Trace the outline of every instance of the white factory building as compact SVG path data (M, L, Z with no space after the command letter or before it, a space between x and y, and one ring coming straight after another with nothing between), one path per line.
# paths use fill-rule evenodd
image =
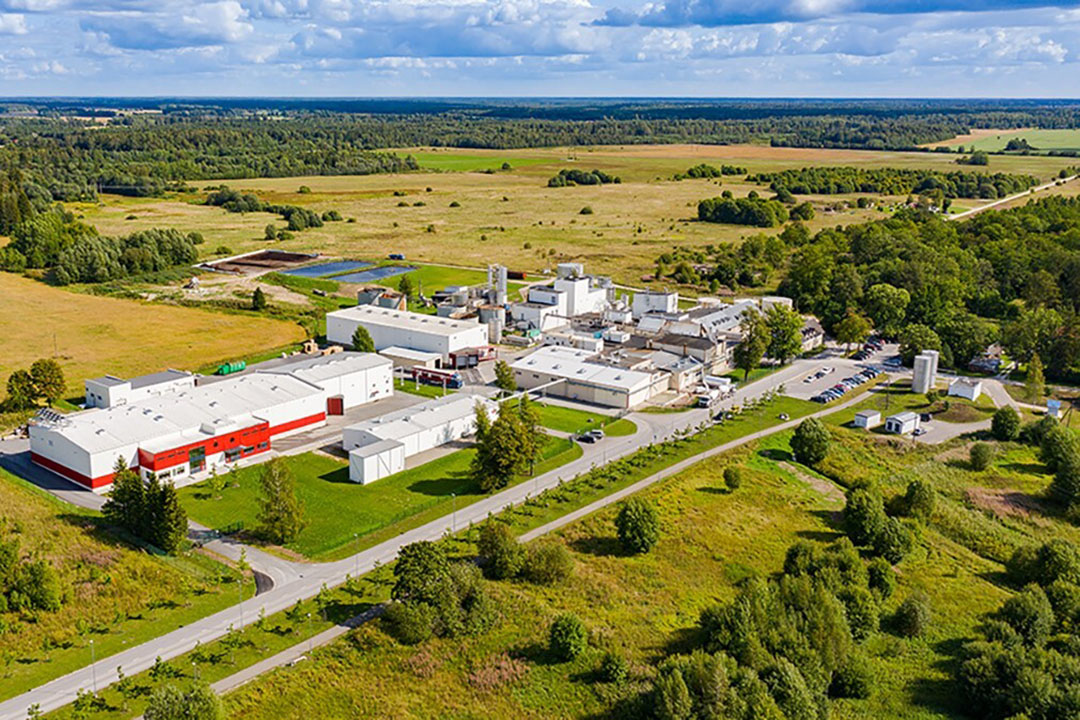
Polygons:
M86 407L104 408L131 403L157 395L194 387L196 383L196 376L192 373L171 369L126 380L110 375L84 380Z
M635 292L632 301L631 310L633 318L639 318L649 313L677 313L679 296L677 292L643 290Z
M440 354L443 362L448 361L450 354L469 348L481 347L488 345L488 326L471 320L460 320L372 306L356 306L326 314L328 342L350 346L356 327L362 325L369 333L377 350L395 347Z
M605 278L596 278L584 274L584 266L579 263L562 263L557 266L557 276L550 285L530 285L526 302L511 304L509 308L510 318L513 323L531 329L546 330L568 324L571 318L590 313L603 313L610 305L610 281Z
M659 391L667 390L669 382L665 374L631 370L604 364L591 360L596 355L587 351L557 346L546 346L511 365L518 387L528 390L551 385L542 392L551 395L604 406L628 409L643 403Z
M350 479L354 482L365 484L404 471L406 458L473 434L476 429L476 406L482 404L492 418L497 412L497 404L486 399L466 394L454 394L394 412L347 427L343 431L343 449L349 453Z
M145 478L153 474L180 484L213 468L269 450L276 439L325 424L327 415L339 406L346 408L391 395L391 361L373 355L346 353L301 360L292 367L286 365L270 370L237 375L153 395L137 401L65 415L45 410L29 423L31 461L85 487L100 491L110 486L118 457Z

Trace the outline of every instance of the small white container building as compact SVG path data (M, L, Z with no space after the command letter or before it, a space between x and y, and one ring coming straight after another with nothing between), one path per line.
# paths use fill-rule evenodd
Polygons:
M406 368L417 368L434 369L441 361L441 354L398 347L389 347L380 351L379 354L391 360L395 367Z
M170 369L160 372L149 374L126 380L110 375L84 380L85 396L85 404L87 408L106 408L138 401L166 393L175 392L194 387L196 383L196 376L189 372Z
M443 363L448 362L450 354L469 348L481 347L488 345L488 326L475 321L460 320L372 306L357 306L326 314L328 342L350 346L357 326L363 326L369 332L377 352L392 347L399 347L439 354Z
M881 413L876 410L864 410L856 413L853 423L855 427L869 429L876 427L881 424Z
M972 401L977 400L981 395L983 390L982 381L975 379L959 378L950 383L947 394L950 396L960 397Z
M350 479L354 482L366 484L403 470L406 458L474 434L476 427L476 405L482 405L493 419L498 406L489 400L468 394L454 394L400 410L347 427L343 431L342 444L350 459Z
M912 433L919 428L920 422L919 415L911 411L905 411L891 416L886 419L885 426L886 431L893 434L907 435Z

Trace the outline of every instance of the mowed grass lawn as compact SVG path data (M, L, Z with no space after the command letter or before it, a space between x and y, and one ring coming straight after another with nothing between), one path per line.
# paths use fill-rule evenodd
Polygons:
M605 434L613 436L623 436L633 434L636 430L636 425L631 421L575 408L549 404L538 403L534 406L538 412L541 425L550 429L573 434L579 433L587 430L600 428L604 430Z
M286 547L312 559L324 560L346 555L451 512L454 506L463 507L482 496L480 488L469 475L469 467L476 450L465 447L419 466L366 485L350 482L347 462L321 453L308 453L284 458L296 481L297 495L305 507L307 525L296 540ZM240 522L247 531L256 527L259 507L261 466L255 465L230 473L228 486L216 496L202 483L180 489L181 502L192 518L212 528L224 528ZM537 464L536 473L541 474L581 456L581 449L567 439L551 438L546 445L542 461Z
M262 350L281 347L304 339L304 330L294 323L258 317L236 315L84 294L61 289L17 275L0 272L0 337L5 338L0 356L0 379L42 357L54 357L54 349L66 375L69 392L81 396L83 379L108 373L124 377L171 368L192 370Z

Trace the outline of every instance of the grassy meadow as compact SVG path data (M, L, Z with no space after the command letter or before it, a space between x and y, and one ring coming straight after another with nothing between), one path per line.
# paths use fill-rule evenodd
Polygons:
M919 529L915 550L898 566L899 589L884 606L884 619L913 592L927 595L933 611L928 635L908 640L891 633L887 622L863 644L875 670L877 689L870 699L834 701L832 717L847 720L882 718L933 720L964 717L964 701L951 682L950 672L962 642L973 638L978 624L1010 594L1000 563L1018 546L1060 536L1077 541L1078 529L1063 522L1040 497L1050 479L1031 448L1011 443L999 445L994 463L983 473L972 471L966 463L967 438L936 447L916 446L835 427L833 447L817 472L792 461L786 432L699 464L642 492L659 509L663 533L658 547L645 556L623 556L614 537L614 506L558 530L550 540L566 545L575 560L575 575L561 587L538 587L522 582L488 582L502 617L492 632L476 638L430 641L416 648L400 645L372 622L315 654L314 661L278 670L226 697L231 717L244 720L285 717L425 717L619 718L620 701L644 689L658 659L671 652L687 652L699 642L693 629L702 608L731 599L741 579L779 572L787 546L800 538L828 542L837 537L842 488L863 480L876 480L888 497L901 493L913 477L929 478L939 492L935 512ZM590 629L591 648L571 664L555 662L546 652L546 628L562 612L576 612ZM630 660L632 681L621 688L598 681L595 671L605 649L615 648ZM542 522L543 501L511 513L509 520L518 531ZM733 462L744 467L743 487L731 493L723 486L722 469ZM509 664L516 671L500 675L491 670ZM469 555L468 543L458 543L461 553Z
M747 227L696 222L696 202L730 188L737 196L763 188L738 176L714 180L671 181L671 176L701 162L739 164L755 172L816 165L896 166L956 170L955 155L733 146L662 146L528 149L516 151L402 149L415 155L428 171L402 175L346 176L231 180L229 186L256 193L269 202L303 205L319 211L335 209L352 222L336 222L297 233L292 240L274 243L274 247L368 260L379 259L394 251L404 253L409 260L477 268L498 260L513 270L540 272L566 260L582 261L593 271L633 283L652 270L655 257L675 245L703 246L734 241L760 231ZM211 253L222 244L235 252L267 247L263 234L268 222L281 226L280 218L264 213L237 214L200 205L207 183L192 183L201 190L195 195L140 199L104 196L99 204L76 204L72 207L107 234L122 233L160 225L200 231L207 237L202 251ZM885 217L885 211L873 209L830 211L825 206L853 196L808 196L820 209L810 225L813 230ZM547 188L546 179L567 167L596 168L621 176L620 185ZM1048 179L1068 164L1066 158L995 157L988 171L1033 173ZM509 161L511 171L482 172L500 167ZM586 205L594 211L591 215L579 214ZM312 192L299 194L301 184Z
M174 557L158 556L124 543L103 528L99 514L75 508L0 469L0 540L18 539L23 557L36 556L49 562L58 573L64 603L59 611L30 613L0 612L0 700L87 665L91 659L91 640L99 663L119 651L151 639L234 604L239 597L238 574L205 555L193 552ZM245 583L244 595L250 595L254 587Z
M1023 139L1036 151L1063 150L1080 150L1080 129L1016 129L1014 130L995 130L983 131L977 136L968 136L964 139L956 138L945 143L949 147L962 146L990 152L1003 151L1010 139Z

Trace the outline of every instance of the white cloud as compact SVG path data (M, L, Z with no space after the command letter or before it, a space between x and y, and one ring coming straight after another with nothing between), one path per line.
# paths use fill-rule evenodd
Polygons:
M28 32L25 16L21 14L11 13L0 13L0 35L26 35Z

